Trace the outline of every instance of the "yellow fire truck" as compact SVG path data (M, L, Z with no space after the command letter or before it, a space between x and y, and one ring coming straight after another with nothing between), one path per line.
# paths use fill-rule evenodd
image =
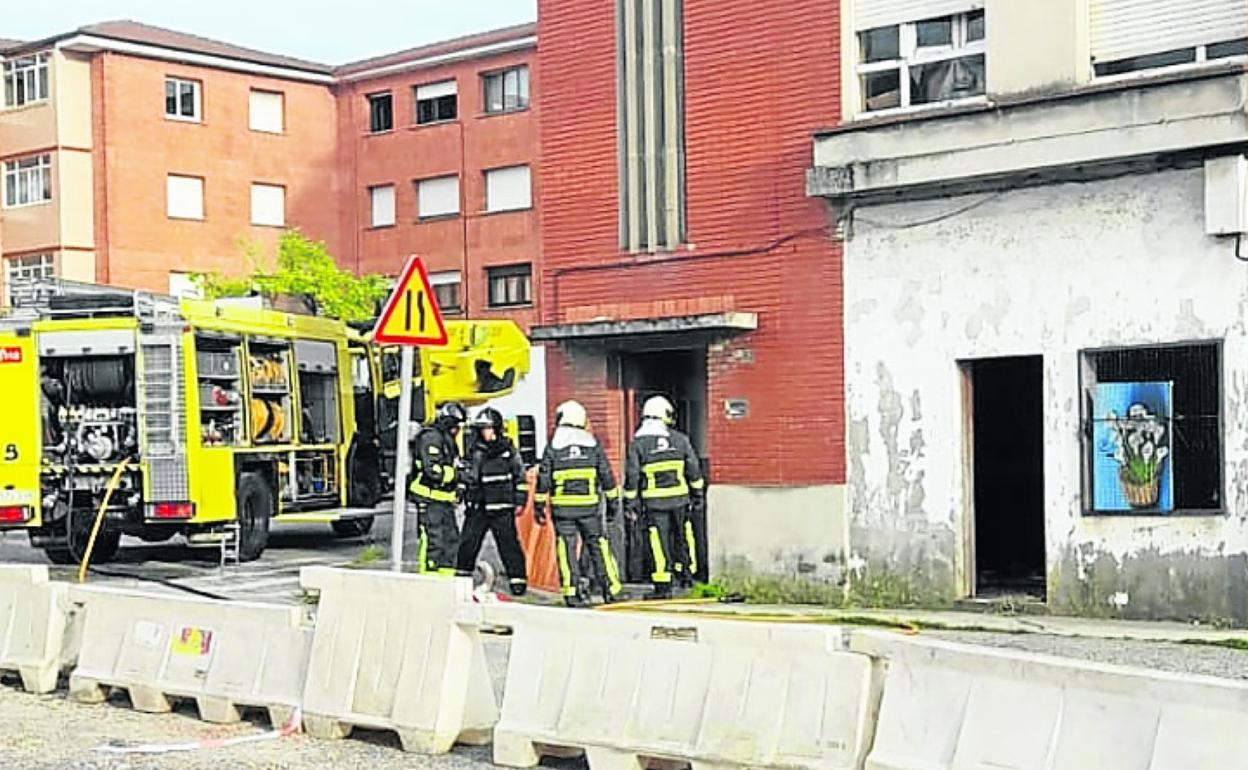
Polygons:
M327 318L79 285L73 292L62 289L0 320L0 392L7 414L0 424L0 530L22 529L56 564L80 561L99 512L105 517L90 558L96 563L113 558L123 533L156 543L182 533L191 541L235 537L240 560L255 560L267 546L271 522L329 523L341 537L367 533L393 467L399 391L397 351L370 344L367 334ZM456 399L472 405L510 392L529 369L529 343L512 322L448 322L449 346L419 353L413 420L432 414L436 404Z

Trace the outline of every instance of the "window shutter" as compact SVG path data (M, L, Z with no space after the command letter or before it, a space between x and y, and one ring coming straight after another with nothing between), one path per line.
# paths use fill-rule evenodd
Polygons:
M1107 62L1138 56L1248 37L1248 14L1243 0L1090 0L1092 58L1097 62Z
M280 227L285 225L284 208L284 188L280 186L261 184L252 184L251 189L251 220L253 225L274 226Z
M457 95L457 84L455 80L450 80L442 82L418 86L416 90L416 96L418 101L423 100L439 98L446 96Z
M370 188L372 215L371 222L373 227L386 226L395 224L395 188L391 185Z
M273 133L282 133L284 129L283 120L283 93L252 90L250 94L250 117L249 122L251 130Z
M169 175L167 179L167 215L172 218L199 219L204 219L203 200L203 180L196 177Z
M459 180L457 175L439 178L422 180L417 183L418 201L418 216L424 218L455 214L459 212Z
M854 30L863 30L961 13L983 8L984 0L858 0L854 5Z
M530 170L528 166L517 166L493 170L486 172L487 199L487 212L527 209L531 207L531 189Z

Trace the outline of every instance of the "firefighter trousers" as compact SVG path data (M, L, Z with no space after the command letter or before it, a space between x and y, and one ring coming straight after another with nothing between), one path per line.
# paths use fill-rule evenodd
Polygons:
M581 572L577 549L578 541L588 551L596 580L606 598L613 598L619 595L622 589L618 567L604 532L601 518L595 514L576 518L555 518L556 547L562 594L566 597L572 597L578 594Z
M422 573L452 575L456 573L456 560L460 536L456 521L455 504L448 502L416 497L419 534L418 561L418 571Z
M511 590L523 592L523 586L527 586L527 572L525 556L519 541L513 511L488 513L477 506L471 506L466 513L458 551L457 567L461 573L470 574L474 569L487 532L493 534L496 546L508 577Z
M696 549L692 521L687 506L668 510L646 510L645 519L653 563L652 582L658 588L669 586L674 580L679 583L688 582L697 570Z

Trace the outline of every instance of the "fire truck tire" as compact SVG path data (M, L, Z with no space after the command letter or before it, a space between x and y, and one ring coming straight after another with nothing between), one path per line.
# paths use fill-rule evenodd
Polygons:
M44 548L47 557L53 564L62 565L76 565L80 563L89 535L89 529L84 532L79 532L77 536L72 538L69 548ZM102 564L112 561L119 550L121 533L117 531L103 530L98 535L91 556L90 564Z
M241 561L253 561L259 558L267 546L271 518L274 510L274 495L269 483L263 475L255 473L243 473L240 479L237 490L237 508L240 540L239 555Z
M340 538L346 538L357 537L365 535L372 529L374 522L374 517L368 516L364 517L332 522L331 526L336 536Z

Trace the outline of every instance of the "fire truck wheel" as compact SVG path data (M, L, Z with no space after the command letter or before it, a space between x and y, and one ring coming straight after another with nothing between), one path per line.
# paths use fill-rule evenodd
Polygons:
M44 548L47 558L54 564L61 565L76 565L80 563L90 532L89 528L84 531L75 526L76 533L71 536L69 548ZM120 546L121 532L105 530L98 534L91 555L90 564L103 564L114 560Z
M265 477L256 473L244 473L239 480L237 495L237 509L240 532L240 545L239 556L242 561L253 561L259 558L266 548L269 535L270 520L274 509L274 495Z
M374 517L368 516L359 518L337 521L331 523L332 528L336 536L340 538L347 538L363 536L371 530L374 522Z

